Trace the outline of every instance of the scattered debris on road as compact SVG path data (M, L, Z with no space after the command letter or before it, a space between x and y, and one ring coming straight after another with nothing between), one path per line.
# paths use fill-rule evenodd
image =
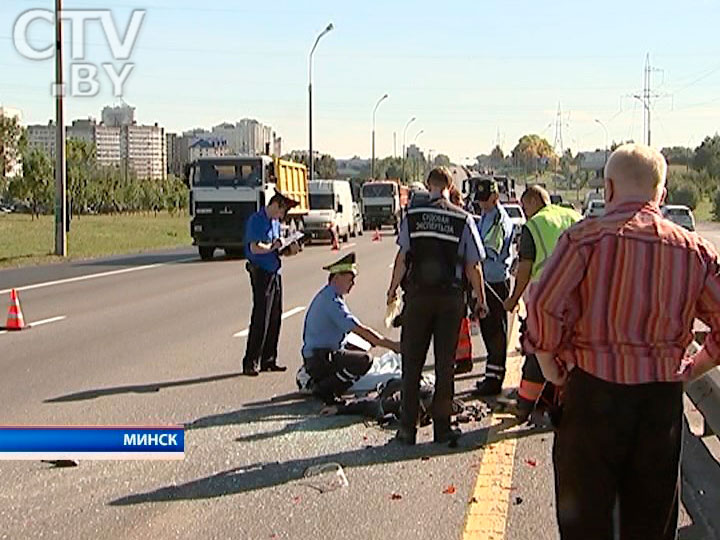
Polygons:
M516 497L514 501L514 505L519 505L523 503L523 499L520 497Z
M401 495L397 493L392 493L390 497L391 500L398 500L402 499L402 495Z
M531 467L536 467L537 465L537 461L533 459L526 459L526 464Z
M451 484L443 490L443 494L454 494L456 491L456 487L452 484Z
M62 459L60 460L41 460L41 462L50 464L54 466L54 468L63 468L76 467L80 464L77 460Z
M349 486L349 482L341 465L337 463L332 462L310 466L305 472L303 477L309 480L301 483L315 489L321 493L325 493Z

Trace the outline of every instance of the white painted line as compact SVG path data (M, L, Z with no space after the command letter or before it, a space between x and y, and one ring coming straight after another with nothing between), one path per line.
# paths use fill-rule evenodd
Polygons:
M60 321L66 319L66 316L58 316L26 324L27 328L32 328L38 326ZM9 330L1 330L0 335L9 333Z
M348 249L356 246L358 244L354 243L349 243L344 245L341 247L341 251L343 249Z
M52 286L104 277L161 267L177 263L197 260L197 257L191 257L164 263L160 263L104 272L52 281L30 285L14 287L15 291L23 291L37 289ZM12 289L0 290L0 295L9 293Z
M283 320L297 314L302 312L306 309L303 305L292 309L282 314L281 319ZM249 333L249 329L245 329L241 331L234 334L233 337L247 337Z
M42 325L60 321L66 319L66 316L58 316L50 318L34 322L28 324L29 327L33 327L40 326Z

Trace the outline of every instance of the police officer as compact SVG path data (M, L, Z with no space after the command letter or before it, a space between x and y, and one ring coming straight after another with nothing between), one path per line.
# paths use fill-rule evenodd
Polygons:
M350 292L358 275L355 253L351 253L323 269L329 272L328 284L316 294L307 311L304 323L302 357L304 370L310 378L308 386L314 394L328 404L339 403L339 396L370 370L372 363L372 357L364 351L352 350L344 343L348 334L353 332L374 346L382 347L396 352L400 351L400 343L388 339L360 322L349 310L343 297ZM299 385L301 374L297 376Z
M277 191L266 206L248 218L245 231L245 251L247 258L246 268L250 276L253 298L253 304L245 357L243 361L243 374L249 376L258 376L260 371L286 371L286 367L277 364L277 353L282 311L282 291L280 255L295 255L299 250L297 243L292 243L280 252L282 247L280 223L288 211L299 203Z
M469 214L449 202L448 195L452 182L452 176L446 168L440 167L430 171L427 182L430 193L429 201L410 210L401 224L397 242L399 247L387 296L389 304L393 300L402 281L406 303L401 336L402 360L402 404L401 427L397 434L398 441L408 444L415 444L419 404L419 389L421 374L431 339L433 340L436 379L432 413L435 442L455 442L460 433L452 428L450 423L454 390L453 364L460 326L464 311L463 285L466 276L478 298L476 313L481 318L487 314L481 262L485 255L474 220Z
M513 237L513 225L506 211L499 202L499 191L497 183L492 179L482 179L477 185L475 201L482 213L479 224L479 229L486 255L483 265L486 293L489 310L488 316L480 322L480 328L488 355L484 380L478 382L475 394L482 396L492 396L500 393L505 375L506 365L508 316L503 305L509 294L510 284L511 248Z
M550 204L550 195L543 187L534 185L527 188L522 195L521 203L528 221L522 228L519 245L519 261L514 290L503 306L509 312L514 311L527 289L539 280L545 263L552 253L562 233L582 217L574 210ZM522 378L518 392L518 402L516 414L519 419L525 421L529 416L545 388L545 400L550 401L553 389L546 385L535 354L528 354L525 359ZM525 333L525 325L521 324L521 332Z

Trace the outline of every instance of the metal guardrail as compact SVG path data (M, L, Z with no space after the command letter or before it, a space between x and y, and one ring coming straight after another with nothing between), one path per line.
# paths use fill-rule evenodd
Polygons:
M685 391L695 406L703 415L705 422L705 430L707 434L708 428L715 434L720 435L720 367L713 369L697 380L686 385ZM706 327L700 329L696 324L694 347L699 348L709 331Z

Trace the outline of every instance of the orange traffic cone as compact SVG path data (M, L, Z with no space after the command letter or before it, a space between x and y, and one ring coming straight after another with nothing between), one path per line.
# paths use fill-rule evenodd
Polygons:
M340 248L338 240L338 236L336 231L332 231L332 245L331 249L332 251L336 251L340 250Z
M473 368L471 335L470 328L470 321L466 316L461 322L455 356L455 374L461 374L471 372Z
M12 289L10 293L10 303L8 311L7 321L5 329L8 330L21 330L26 327L20 304L18 295L15 289Z
M381 241L381 236L378 228L377 227L373 235L372 240L373 242L377 242Z

